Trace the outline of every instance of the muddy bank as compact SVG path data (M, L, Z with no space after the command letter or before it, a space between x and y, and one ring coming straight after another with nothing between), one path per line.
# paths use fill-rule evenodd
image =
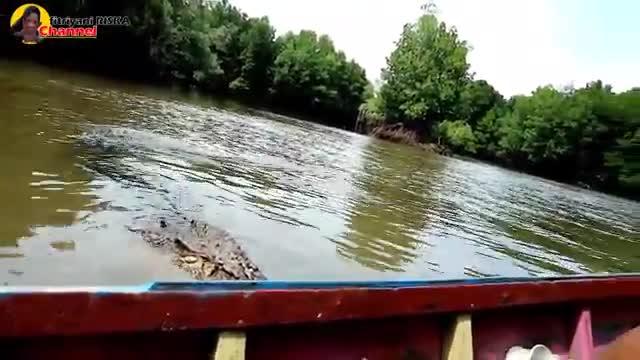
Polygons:
M397 143L406 144L419 147L423 150L447 156L451 156L452 154L451 150L444 145L433 143L421 143L417 134L415 131L405 128L401 122L396 124L385 124L375 127L368 135L381 139Z
M223 230L208 225L208 224L184 217L168 218L163 217L152 220L145 220L128 227L129 230L140 235L143 240L150 245L161 250L171 252L174 264L198 280L254 280L265 279L264 275L230 234Z

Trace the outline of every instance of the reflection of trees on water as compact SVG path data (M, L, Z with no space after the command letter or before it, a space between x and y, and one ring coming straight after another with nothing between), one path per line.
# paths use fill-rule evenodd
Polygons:
M638 217L629 216L628 207L624 211L625 205L635 206L626 200L611 198L601 195L601 204L582 202L568 198L559 198L551 194L558 189L548 189L534 196L520 197L527 199L523 211L513 213L507 218L495 222L496 227L524 248L508 248L500 243L494 250L522 262L529 272L537 273L539 269L561 274L570 274L578 272L632 272L640 269L640 235L637 230ZM605 203L609 201L621 201L621 204ZM516 202L517 198L510 198L509 202Z
M71 144L61 140L74 131L75 124L86 119L88 115L99 118L117 116L123 113L113 109L112 104L118 104L118 99L95 98L95 91L71 85L82 76L74 75L74 79L67 84L64 73L25 64L1 62L0 75L4 81L0 81L0 96L8 106L0 106L0 118L3 122L3 128L0 132L0 197L3 205L0 209L0 247L15 247L19 238L32 236L32 229L39 226L66 226L75 222L79 211L86 210L94 200L89 184L92 176L76 166L78 162L75 150Z
M337 252L342 256L353 259L370 268L387 271L403 271L403 264L412 262L416 258L418 249L421 243L419 239L420 233L428 224L434 201L432 185L435 178L433 174L442 170L444 163L439 159L418 149L375 141L368 146L361 171L355 180L358 194L354 201L347 224L349 230L337 243Z
M640 252L638 248L640 237L637 233L615 233L610 225L591 220L582 219L578 224L577 219L564 218L557 213L520 223L511 223L504 221L497 224L508 235L528 247L534 246L540 249L539 257L532 255L530 251L519 251L512 249L496 249L513 258L542 269L562 274L569 274L577 272L562 265L558 258L563 258L574 267L580 267L582 271L595 272L609 272L616 273L637 271L640 267Z
M0 247L16 247L18 239L32 235L32 229L39 226L66 226L75 223L79 211L87 210L94 198L90 193L89 176L76 166L76 159L69 144L46 141L42 138L52 131L41 122L37 124L18 126L7 126L0 134L0 144L3 144L3 150L0 156L3 170L0 176L0 195L3 205L0 209L0 218L2 222L0 229Z

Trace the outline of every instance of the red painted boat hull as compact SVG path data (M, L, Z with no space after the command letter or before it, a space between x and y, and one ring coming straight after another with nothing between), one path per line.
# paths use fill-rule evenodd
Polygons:
M545 344L556 354L581 359L591 359L597 351L624 332L640 324L640 275L612 277L543 279L493 279L477 281L364 283L239 283L153 284L147 288L99 289L8 289L0 293L0 344L7 359L138 359L143 354L152 359L209 359L216 352L218 334L228 330L240 331L246 335L245 359L447 359L447 345L452 333L452 326L462 314L471 314L472 358L486 360L503 359L508 349L515 345L530 347L536 344Z

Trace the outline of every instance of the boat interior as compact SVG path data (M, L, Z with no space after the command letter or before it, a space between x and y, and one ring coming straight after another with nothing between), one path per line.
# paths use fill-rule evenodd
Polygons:
M375 319L343 320L320 323L254 327L218 330L214 329L195 330L174 328L162 328L153 332L129 332L95 335L0 338L0 344L7 359L138 359L143 353L150 359L211 359L220 360L261 359L303 359L307 360L346 359L361 360L388 359L503 360L511 347L518 346L528 349L538 344L545 345L559 359L594 359L598 351L617 337L640 323L640 313L637 300L613 300L589 303L568 303L539 306L520 306L453 314L445 313Z

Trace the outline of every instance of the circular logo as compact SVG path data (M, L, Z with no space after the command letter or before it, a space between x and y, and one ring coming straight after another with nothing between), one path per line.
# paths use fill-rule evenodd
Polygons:
M30 3L22 5L15 10L12 15L10 21L10 26L12 31L15 36L21 39L24 44L37 44L41 39L39 31L42 26L50 26L50 17L46 9L39 5Z

